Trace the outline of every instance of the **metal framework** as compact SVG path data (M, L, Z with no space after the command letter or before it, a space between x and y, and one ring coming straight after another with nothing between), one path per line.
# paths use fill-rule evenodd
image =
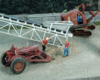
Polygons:
M70 27L74 24L72 22L62 21L57 21L46 23L51 25L49 27L45 27L44 25L37 24L35 23L22 20L11 17L7 15L1 14L0 15L0 33L2 33L15 36L22 38L23 38L36 41L39 42L41 42L44 38L49 37L49 39L48 44L53 45L59 47L65 46L63 45L63 40L68 40L68 36L69 36L71 35L72 37L72 34L68 32ZM54 27L53 26L55 25L59 27L63 27L61 29L65 26L67 26L66 29L67 30L61 30L57 29Z

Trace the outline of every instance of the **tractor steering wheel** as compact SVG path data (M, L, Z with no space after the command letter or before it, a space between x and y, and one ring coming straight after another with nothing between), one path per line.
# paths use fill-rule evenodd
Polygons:
M17 47L14 43L11 48L11 51L14 51Z

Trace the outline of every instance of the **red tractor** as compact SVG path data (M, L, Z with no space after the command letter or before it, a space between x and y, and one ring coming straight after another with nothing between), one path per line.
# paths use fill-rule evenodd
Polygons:
M87 25L100 11L99 9L95 14L93 11L88 12L92 15L90 18L86 19L85 12L84 13L85 7L86 6L82 3L81 5L77 7L77 9L72 10L66 13L61 14L61 21L68 21L69 17L70 19L73 23L73 25L70 29L70 30L74 35L85 36L90 36L92 33L89 31L95 29L95 26L93 25L89 26ZM78 14L81 18L81 21L83 22L79 23L78 20ZM82 11L84 12L79 11L78 8L81 7L82 7ZM89 29L91 30L88 30Z
M23 46L22 48L18 49L16 45L12 45L11 49L5 52L2 56L1 61L4 66L5 64L5 67L10 67L11 71L16 74L18 74L24 71L24 70L26 66L26 61L37 62L50 62L51 60L55 60L53 59L55 58L51 57L44 52L43 52L39 50L37 45L26 47Z

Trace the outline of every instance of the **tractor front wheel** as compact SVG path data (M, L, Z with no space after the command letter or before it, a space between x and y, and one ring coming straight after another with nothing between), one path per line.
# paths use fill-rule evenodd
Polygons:
M8 57L4 52L1 57L1 63L4 65L6 65Z
M19 57L15 59L14 59L11 64L10 67L11 71L15 74L19 74L24 71L25 67L26 67L26 63L24 59L20 57Z

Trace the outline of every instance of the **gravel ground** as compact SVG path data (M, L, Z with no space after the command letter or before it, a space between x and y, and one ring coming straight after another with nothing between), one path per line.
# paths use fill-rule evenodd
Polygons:
M54 60L53 60L49 63L32 63L28 62L27 61L26 68L23 73L16 75L11 72L9 67L4 67L0 62L0 80L33 80L62 80L78 78L89 77L95 77L100 76L100 57L100 27L98 26L96 26L96 29L92 31L93 35L88 38L84 37L75 37L69 38L69 42L70 44L69 49L70 47L69 53L70 51L70 55L71 56L62 58L63 54L63 48L59 48L48 45L46 50L47 54L48 54L54 57L56 59ZM16 44L19 48L23 45L27 46L27 40L11 36L10 36L3 34L0 33L0 57L1 55L1 54L10 48L12 44ZM41 49L41 47L39 43L31 41L28 41L28 45L30 46L33 45L38 44L40 49Z

